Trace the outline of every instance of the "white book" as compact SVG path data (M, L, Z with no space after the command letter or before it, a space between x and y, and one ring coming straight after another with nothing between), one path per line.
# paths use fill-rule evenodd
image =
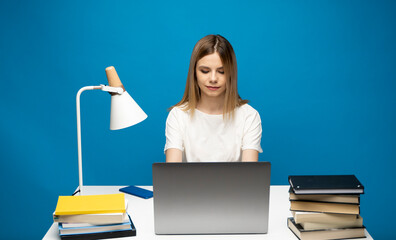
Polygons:
M59 227L58 225L60 235L79 234L96 233L113 231L128 230L132 230L131 222L128 216L128 221L126 222L114 224L100 225L93 225L87 226L73 227L65 228L63 223L59 223Z
M112 224L110 223L96 223L98 224L84 222L74 223L63 222L62 225L62 226L64 229L69 228L87 227L91 227L105 225ZM123 215L125 216L123 222L121 223L129 223L129 219L128 214ZM116 223L118 222L113 222Z

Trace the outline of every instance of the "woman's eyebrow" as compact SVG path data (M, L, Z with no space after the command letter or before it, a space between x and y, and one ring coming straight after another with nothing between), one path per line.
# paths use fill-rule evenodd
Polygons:
M198 68L200 68L211 69L208 67L203 65L199 65L201 66L198 66Z
M199 69L210 69L210 67L203 65L198 66ZM219 70L223 70L225 68L222 66L218 68L215 69Z

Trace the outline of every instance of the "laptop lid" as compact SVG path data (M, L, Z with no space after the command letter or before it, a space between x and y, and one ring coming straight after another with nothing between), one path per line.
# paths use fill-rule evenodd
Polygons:
M268 227L270 174L270 162L234 162L230 163L153 163L154 214L155 234L224 234L267 233Z

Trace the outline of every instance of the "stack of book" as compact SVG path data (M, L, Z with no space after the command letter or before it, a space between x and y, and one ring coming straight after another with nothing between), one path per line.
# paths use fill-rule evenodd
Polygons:
M290 207L293 217L288 219L288 227L300 240L309 240L358 238L365 238L365 228L363 225L363 220L360 214L360 194L364 194L364 187L354 175L319 175L315 176L289 176L290 189L289 193Z
M127 213L127 205L124 194L118 194L95 195L79 196L59 196L56 209L53 215L54 222L58 223L59 232L61 239L102 239L132 236L136 236L136 230L130 217Z

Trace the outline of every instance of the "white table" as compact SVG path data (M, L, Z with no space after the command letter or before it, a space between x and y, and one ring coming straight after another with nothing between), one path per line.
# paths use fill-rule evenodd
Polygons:
M267 234L224 235L156 235L154 232L153 203L153 199L143 199L127 194L125 195L128 200L128 211L137 230L137 237L119 238L120 239L142 239L146 240L157 239L209 239L213 240L220 239L245 239L276 240L299 239L287 228L287 218L291 216L288 189L289 191L289 186L271 186L270 191L269 229ZM118 189L125 186L84 186L85 195L119 193ZM54 222L43 239L48 240L56 240L60 239L58 232L57 226ZM361 240L371 240L373 239L370 234L366 231L366 238L361 238ZM152 186L144 186L142 187L151 190L152 190Z

